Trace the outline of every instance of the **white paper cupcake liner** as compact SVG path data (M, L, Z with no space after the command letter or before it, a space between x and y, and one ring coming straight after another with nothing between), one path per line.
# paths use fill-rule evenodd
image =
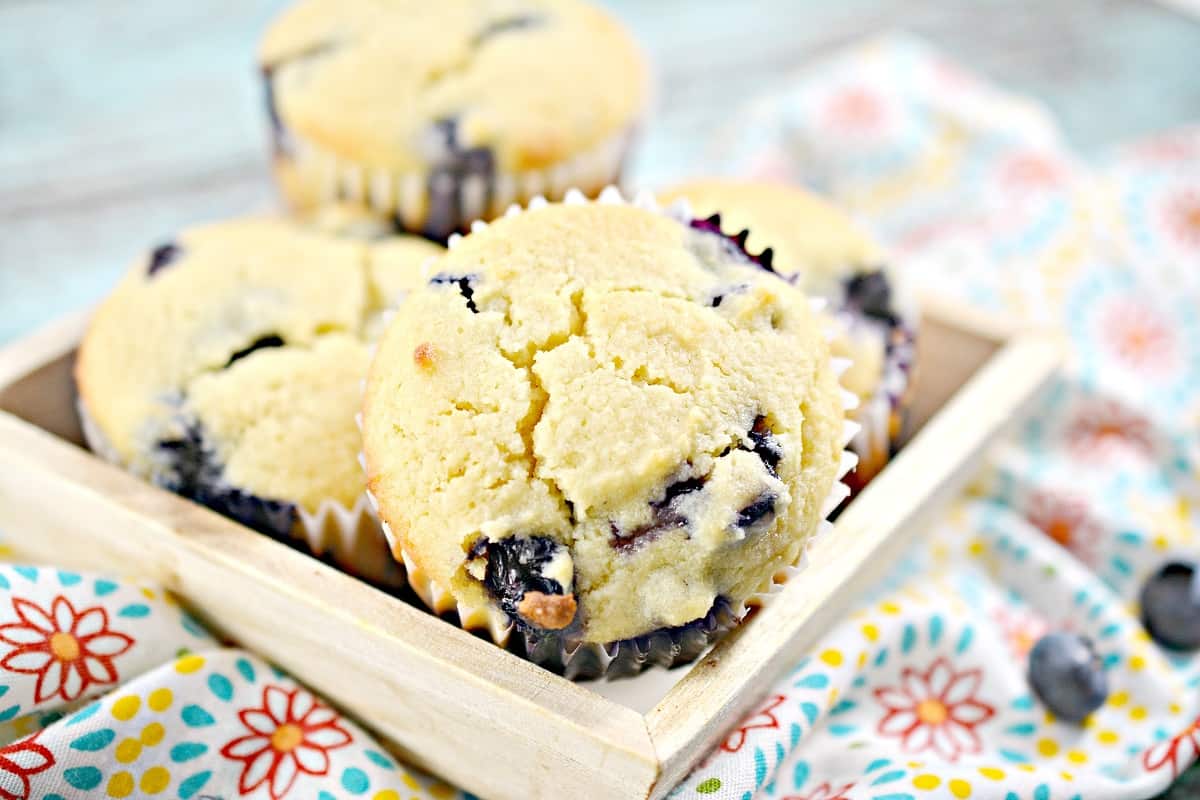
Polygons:
M484 630L496 644L513 649L530 660L574 680L632 676L651 666L669 668L696 660L725 633L737 626L753 607L761 607L808 566L808 555L814 543L834 528L828 517L850 494L851 488L842 481L858 462L856 453L844 449L831 491L823 502L820 524L804 542L797 560L774 571L751 596L735 604L719 596L706 617L675 628L660 629L638 637L607 643L571 641L556 633L535 633L517 628L499 606L489 602L474 604L458 598L422 569L401 538L394 535L385 521L382 525L395 555L404 563L409 583L430 609L440 616L456 615L461 627L467 630ZM686 201L676 202L664 210L649 192L642 192L628 203L616 187L608 185L594 202L603 204L630 204L667 215L681 222L692 222L693 216ZM845 418L840 445L845 449L860 432L858 423ZM839 393L844 413L858 404L857 395L841 387ZM564 193L565 204L591 203L582 191L573 188ZM840 380L851 362L832 358L831 365ZM540 196L532 198L526 208L539 209L550 202ZM505 217L520 214L527 209L512 204L504 212ZM829 317L823 317L826 338L836 335ZM814 298L809 301L815 313L822 310L826 301ZM458 233L449 237L448 246L453 249L463 237ZM471 225L472 233L487 228L487 222L477 221ZM367 497L378 512L378 504L368 489ZM360 464L366 469L365 455L359 455ZM356 419L362 429L361 413Z
M338 567L382 587L393 589L402 587L405 583L404 570L392 557L378 518L364 493L351 508L331 499L321 501L316 512L309 512L296 504L290 538L301 543L315 556L328 559ZM126 468L119 455L90 413L80 396L75 404L86 443L91 450L109 463Z
M883 342L886 349L882 375L872 394L864 399L855 398L856 411L850 417L860 425L860 429L849 448L859 456L859 463L847 482L851 487L851 499L886 466L906 431L908 409L912 401L916 370L916 340L919 315L914 301L902 288L893 284L895 299L893 304L901 324L889 333L890 339ZM854 327L864 323L842 312L828 315L831 322L829 340L854 338Z
M493 165L489 175L471 174L460 177L436 173L436 165L417 171L402 171L379 167L369 167L340 157L288 130L286 152L276 154L276 175L286 195L302 206L307 203L294 199L301 195L319 206L342 202L358 203L375 212L393 218L403 230L442 240L475 220L496 218L513 204L527 203L537 196L561 199L572 186L594 193L619 180L625 159L636 137L636 123L583 152L545 168L506 172ZM458 205L452 221L432 218L436 196L445 197L455 193Z

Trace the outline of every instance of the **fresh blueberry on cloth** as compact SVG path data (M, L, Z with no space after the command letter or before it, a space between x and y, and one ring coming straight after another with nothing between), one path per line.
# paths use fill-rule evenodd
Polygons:
M1046 707L1060 719L1071 722L1080 722L1104 703L1108 695L1107 678L1100 658L1089 639L1073 633L1055 632L1043 636L1036 644L1030 654L1028 678L1031 686Z

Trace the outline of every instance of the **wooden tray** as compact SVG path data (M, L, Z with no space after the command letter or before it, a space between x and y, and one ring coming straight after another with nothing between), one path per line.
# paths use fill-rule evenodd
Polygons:
M1022 410L1058 367L1059 347L1049 336L1017 333L948 304L925 303L912 439L900 454L846 510L812 555L810 568L693 666L606 684L574 684L294 550L126 474L82 450L69 371L85 318L66 319L0 352L0 527L21 559L151 578L175 592L215 629L272 660L364 722L409 761L486 798L662 798L840 615L858 592L880 577L911 533L971 476L982 450Z

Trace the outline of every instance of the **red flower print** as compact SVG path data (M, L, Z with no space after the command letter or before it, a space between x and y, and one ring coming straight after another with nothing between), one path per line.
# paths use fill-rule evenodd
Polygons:
M787 700L785 695L774 695L768 699L766 705L749 718L739 727L733 731L729 735L721 745L721 749L731 753L736 752L745 744L749 731L756 729L779 729L779 723L773 712Z
M128 651L135 642L130 636L110 629L107 611L99 606L85 609L79 614L66 597L57 596L48 612L29 600L13 597L12 603L19 622L0 625L0 642L14 647L0 662L0 668L17 673L38 675L33 699L37 704L58 695L65 703L80 698L91 686L113 684L118 681L118 672L113 662L115 657Z
M243 796L266 784L271 800L279 800L285 796L300 773L318 776L326 775L331 764L327 752L351 744L351 734L340 726L336 712L320 703L309 693L299 688L289 691L281 687L271 685L264 688L261 706L240 710L238 716L250 733L229 742L220 751L225 758L244 762L238 788Z
M1037 152L1019 152L1010 157L1000 168L1000 177L1006 186L1013 189L1031 191L1051 189L1061 186L1066 180L1066 169L1061 161Z
M826 782L814 788L813 792L803 795L788 795L781 800L850 800L846 793L855 786L854 782L843 785L840 789L834 789L830 783Z
M1102 316L1099 332L1115 357L1129 367L1146 373L1159 374L1170 372L1175 364L1177 353L1177 343L1166 317L1142 301L1135 298L1122 297L1112 303Z
M1150 424L1146 418L1128 409L1120 402L1107 398L1100 398L1079 405L1067 427L1066 436L1068 446L1076 457L1089 462L1109 460L1120 451L1133 452L1148 458L1154 455L1154 445L1151 437Z
M1104 533L1089 514L1086 501L1079 496L1063 491L1037 491L1030 493L1024 512L1030 523L1059 544L1070 551L1087 564L1095 564L1097 544Z
M31 737L14 743L0 749L0 800L27 800L31 794L30 776L46 771L56 763L50 750L35 741L37 734Z
M1171 198L1164 209L1166 226L1179 243L1191 249L1200 250L1200 191L1187 190Z
M1172 777L1177 776L1183 767L1200 757L1200 716L1174 738L1160 742L1143 752L1143 765L1146 771L1153 772L1169 764L1172 770Z
M1000 628L1015 660L1022 662L1039 639L1049 631L1049 626L1044 619L1030 610L1024 609L1015 611L1003 606L999 606L992 612L992 618Z
M825 110L825 116L828 123L834 129L846 131L871 131L879 127L884 119L885 113L882 101L873 91L859 87L850 87L837 92L831 97Z
M981 742L974 729L995 714L994 708L975 698L982 681L982 670L975 668L956 673L946 657L938 657L924 674L906 666L902 671L901 686L876 688L874 695L887 711L877 727L880 736L901 738L901 748L911 755L932 749L944 759L953 762L963 753L980 753Z

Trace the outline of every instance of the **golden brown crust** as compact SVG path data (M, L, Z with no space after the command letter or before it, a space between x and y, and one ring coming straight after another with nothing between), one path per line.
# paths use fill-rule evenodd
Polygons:
M546 594L539 591L530 591L524 595L517 609L519 615L535 626L548 630L560 630L569 626L574 619L577 611L577 604L574 594L562 595Z

